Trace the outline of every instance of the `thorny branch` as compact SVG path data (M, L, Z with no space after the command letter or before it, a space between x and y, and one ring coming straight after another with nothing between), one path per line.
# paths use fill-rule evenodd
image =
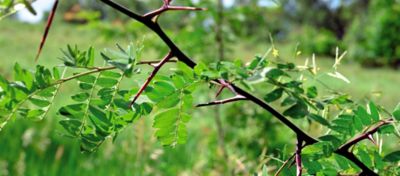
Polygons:
M196 67L196 63L183 53L175 44L165 33L161 28L158 23L151 20L135 13L115 2L110 0L100 0L104 3L126 15L138 21L145 25L151 30L159 36L170 49L171 51L178 60L184 63L188 66L192 68ZM305 141L306 145L310 145L319 142L307 134L289 120L284 116L262 100L258 98L250 93L242 89L231 83L229 84L237 94L241 95L245 97L249 100L263 108L279 119L283 123L287 126ZM213 80L221 84L223 84L218 80Z
M301 152L303 147L302 144L303 146L303 141L302 139L298 137L297 142L295 155L296 167L297 174L295 175L300 176L302 175L302 167Z
M345 157L350 160L355 164L362 169L362 171L359 175L366 176L377 176L377 174L375 173L370 169L355 156L350 150L350 148L362 141L367 139L371 140L371 136L377 132L382 127L394 122L394 120L392 119L386 119L388 120L383 120L379 122L376 126L369 130L363 133L339 147L335 152L336 153Z
M154 21L147 17L135 13L123 6L111 0L100 0L104 3L124 14L147 26L151 30L159 36L170 49L171 53L180 61L184 63L189 67L194 68L197 64L182 52L175 44L165 33L157 22L158 21ZM217 82L223 86L228 86L236 94L242 96L263 108L269 112L277 118L294 132L295 132L298 137L302 139L305 143L304 147L318 142L317 140L307 134L284 116L262 100L258 98L250 93L238 87L232 83L219 79L221 80L212 80ZM168 0L164 0L164 4L168 4L172 1Z
M161 68L165 65L165 63L169 62L170 59L174 56L172 52L169 52L160 62L154 65L151 65L155 68L154 69L151 73L149 77L148 77L146 81L139 90L137 94L136 94L134 98L129 105L130 108L136 101L144 91L146 88L150 83L156 75Z
M170 10L205 10L201 8L192 7L172 6L170 5L172 0L163 0L164 2L162 7L152 12L143 15L139 15L131 11L125 7L111 0L99 0L118 11L147 26L151 30L159 36L170 49L170 53L160 62L154 66L154 70L151 74L146 82L135 97L131 104L135 102L140 95L160 69L171 57L175 57L180 61L192 68L196 67L196 63L183 53L165 33L157 22L157 17L161 15L164 12ZM303 131L284 116L262 100L248 92L238 87L232 83L227 82L222 79L212 81L221 84L221 90L226 87L227 87L237 95L241 96L250 101L258 105L269 112L294 132L296 133L298 141L296 152L296 163L298 172L301 176L301 149L307 146L318 142L318 141ZM348 149L364 139L368 139L370 135L375 133L379 128L392 122L392 120L380 122L377 126L365 133L345 144L337 150L335 152L345 157L362 169L361 175L378 175L354 156ZM50 26L52 20L49 20L48 26ZM54 7L55 9L57 6L57 2ZM55 13L55 10L51 11ZM44 37L43 43L46 37ZM215 104L218 104L216 100Z

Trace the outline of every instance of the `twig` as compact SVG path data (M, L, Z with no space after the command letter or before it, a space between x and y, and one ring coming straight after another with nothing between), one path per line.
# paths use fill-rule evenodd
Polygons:
M148 13L142 16L145 18L152 19L154 19L154 21L157 21L158 16L159 16L163 13L167 11L173 10L177 11L176 10L196 11L205 10L207 9L194 7L176 6L172 6L170 5L171 1L169 0L163 0L164 2L164 4L158 9Z
M289 162L291 160L295 157L295 154L292 155L292 156L288 158L278 170L275 174L274 176L278 176L283 170L283 169Z
M129 105L129 107L133 107L132 106L144 91L146 88L150 83L156 75L161 68L174 56L172 52L169 52L160 62L154 65L153 64L154 69L150 75L147 79L146 81L139 90L137 94L136 94L134 98Z
M230 98L222 100L218 100L211 102L203 104L196 105L196 107L203 107L216 105L220 105L229 103L243 100L247 100L246 98L240 95L237 95L237 96Z

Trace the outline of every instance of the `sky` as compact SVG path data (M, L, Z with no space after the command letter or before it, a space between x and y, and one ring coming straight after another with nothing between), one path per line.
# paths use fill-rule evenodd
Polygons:
M37 12L36 16L32 15L28 10L24 9L20 10L17 14L17 18L22 21L24 22L33 23L37 23L41 21L44 16L44 13L50 10L54 0L37 0L33 5ZM329 6L333 9L335 9L340 6L341 0L322 0L329 4ZM259 0L259 5L262 6L267 6L271 7L276 5L274 1L275 0ZM223 0L224 2L224 6L228 8L233 6L235 1L236 0ZM199 1L201 0L192 0L194 2Z
M33 7L37 13L37 15L33 15L26 9L19 10L16 15L19 20L23 22L32 23L36 23L40 22L43 18L44 17L44 13L50 11L52 7L54 0L38 0L32 4L33 6Z

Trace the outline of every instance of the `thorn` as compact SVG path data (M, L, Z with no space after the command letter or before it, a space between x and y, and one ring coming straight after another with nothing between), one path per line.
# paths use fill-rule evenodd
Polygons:
M59 0L55 0L54 4L48 18L45 30L42 38L41 41L40 45L35 58L35 62L37 62L39 58L45 43L47 39L48 34L53 23L53 21L55 14L56 13L59 2Z
M370 134L369 133L368 138L374 145L377 145L376 141L374 139L372 134Z

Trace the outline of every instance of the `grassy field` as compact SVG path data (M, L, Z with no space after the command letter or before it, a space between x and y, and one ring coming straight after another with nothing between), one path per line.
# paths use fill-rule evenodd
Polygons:
M94 154L81 154L76 141L60 136L60 127L56 125L58 117L50 114L44 122L31 122L19 119L10 124L0 135L0 175L137 175L202 175L202 173L211 173L208 175L218 175L225 172L218 164L225 162L214 155L220 155L220 151L218 151L214 125L212 119L196 118L191 122L189 143L176 149L162 148L152 136L151 127L151 119L147 118L140 120L138 124L122 133L114 145L111 140L104 144L100 151ZM400 94L398 88L400 81L400 72L389 69L369 69L361 68L358 64L345 61L338 70L351 80L350 84L328 77L321 77L334 89L349 93L357 99L370 98L391 109L400 101ZM13 65L17 62L25 67L34 68L34 59L42 33L43 25L35 25L23 24L10 20L2 20L0 24L0 61L0 74L10 78ZM114 41L107 41L92 29L86 29L79 26L62 23L61 21L56 21L48 40L39 63L48 66L54 66L61 63L58 59L61 55L60 48L65 48L65 44L76 44L85 48L91 45L99 49L106 47L112 48L116 40L122 44L130 42L124 38L118 38ZM255 45L245 41L245 44L232 45L230 55L245 60L250 60L256 54L263 54L270 46L263 44ZM322 70L330 70L334 62L332 58L317 57L317 63ZM294 45L286 44L277 44L277 48L281 48L280 53L283 58L292 56ZM298 63L304 62L306 55L295 59L288 60ZM153 57L157 55L152 51L144 54L149 57ZM67 97L58 97L56 101L66 101ZM67 85L63 89L68 92L74 91ZM233 156L238 162L243 159L239 156ZM249 131L242 131L243 135L248 135ZM205 113L201 109L198 113Z

